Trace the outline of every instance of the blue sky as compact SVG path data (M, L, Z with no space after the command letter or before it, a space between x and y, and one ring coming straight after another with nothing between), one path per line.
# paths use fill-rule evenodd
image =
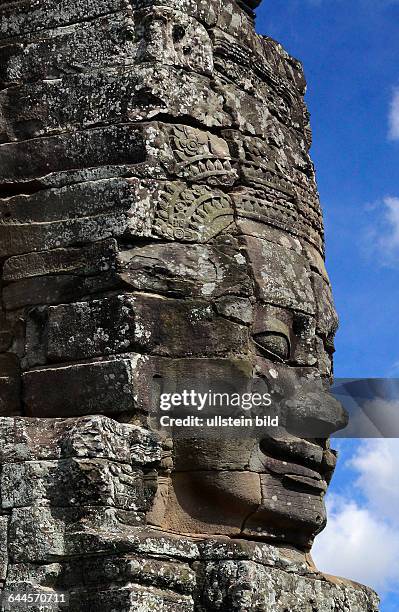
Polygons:
M303 62L308 83L307 102L311 113L313 134L312 156L315 161L326 226L327 260L341 322L336 344L335 372L338 377L399 377L399 284L398 280L399 258L399 0L265 0L258 10L257 30L278 40L293 55ZM382 612L399 611L399 518L399 496L394 489L399 489L399 441L340 441L334 444L339 446L341 458L329 498L330 523L315 548L315 556L321 569L363 581L374 586L383 597Z

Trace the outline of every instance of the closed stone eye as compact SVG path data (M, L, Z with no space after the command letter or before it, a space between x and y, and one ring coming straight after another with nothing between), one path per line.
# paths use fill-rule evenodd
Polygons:
M258 317L253 329L253 340L260 353L275 361L285 362L290 359L291 350L290 329L285 322L273 317Z
M253 340L262 353L266 354L273 359L273 358L283 362L289 359L290 355L290 345L289 341L285 335L273 332L264 332L262 333L258 333L253 336Z

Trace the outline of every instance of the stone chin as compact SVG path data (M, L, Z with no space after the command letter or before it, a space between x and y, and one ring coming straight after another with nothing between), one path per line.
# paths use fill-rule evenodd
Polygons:
M270 437L260 439L224 440L196 439L174 440L173 446L174 468L172 472L159 478L158 490L151 510L147 518L148 523L168 531L182 534L203 536L216 535L245 538L290 545L306 550L311 548L314 538L325 526L326 516L324 497L336 463L336 453L330 449L328 440L310 441L281 432Z
M220 535L283 543L305 549L310 549L315 535L323 529L326 521L326 514L321 489L325 490L325 484L321 479L316 485L303 484L306 477L296 479L290 472L296 471L296 464L291 471L289 463L285 468L288 473L279 478L269 473L235 472L180 473L172 476L172 491L169 495L167 504L160 510L159 497L147 519L149 523L168 531L188 535Z

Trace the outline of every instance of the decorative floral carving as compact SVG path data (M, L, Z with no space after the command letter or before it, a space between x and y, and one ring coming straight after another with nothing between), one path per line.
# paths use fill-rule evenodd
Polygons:
M231 160L229 150L225 141L209 133L197 129L182 125L173 127L171 135L171 141L177 163L177 174L182 177L192 181L204 183L211 185L232 185L238 177L231 164Z
M193 242L205 242L226 229L233 222L233 211L231 201L229 196L220 191L197 185L189 187L181 183L171 183L166 185L159 198L159 204L153 228L154 233L165 238Z

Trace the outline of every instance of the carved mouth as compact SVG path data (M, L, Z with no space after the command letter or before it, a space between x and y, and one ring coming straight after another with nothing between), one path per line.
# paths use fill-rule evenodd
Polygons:
M287 459L292 462L312 469L319 470L323 461L324 447L321 443L313 442L285 433L283 437L263 437L259 444L260 450L266 455L283 461Z
M281 478L284 485L291 489L298 490L311 489L315 491L325 493L328 485L321 473L301 464L274 458L269 455L264 455L262 461L266 471Z
M328 476L329 471L325 466L325 450L321 445L298 438L287 436L283 439L267 438L261 440L259 447L261 452L260 461L266 471L280 477L289 488L309 488L321 492L326 492L329 480Z

